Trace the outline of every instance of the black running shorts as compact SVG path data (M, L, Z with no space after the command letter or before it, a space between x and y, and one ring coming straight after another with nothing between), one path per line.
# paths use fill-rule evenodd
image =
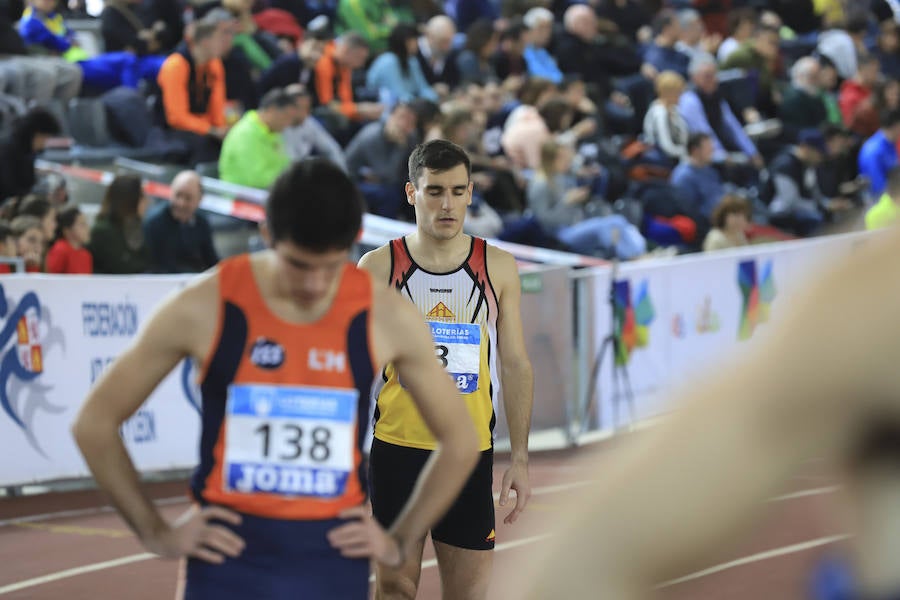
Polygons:
M492 488L493 478L493 449L481 453L478 463L459 496L442 520L433 528L431 535L434 540L460 548L476 550L493 550L495 543L495 518ZM390 527L410 497L417 479L432 451L400 446L375 439L372 446L369 462L369 474L370 494L375 518L384 527Z

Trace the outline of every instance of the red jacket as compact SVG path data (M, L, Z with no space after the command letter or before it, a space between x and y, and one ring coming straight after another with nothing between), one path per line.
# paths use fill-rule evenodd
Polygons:
M46 273L69 274L93 274L93 260L92 256L88 250L84 248L75 248L66 240L61 238L55 242L49 251L46 257Z
M841 84L838 101L840 110L845 124L852 129L865 100L871 96L872 90L849 78Z

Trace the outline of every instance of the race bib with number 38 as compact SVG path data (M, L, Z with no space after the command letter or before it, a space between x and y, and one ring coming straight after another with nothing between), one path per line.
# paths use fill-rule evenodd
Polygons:
M441 323L429 321L436 353L438 359L454 380L459 391L466 394L474 392L478 389L478 381L481 357L480 345L481 341L481 327L477 324L455 323Z
M223 483L227 492L264 493L322 498L333 498L343 494L349 474L353 468L358 390L345 389L243 384L230 386L226 410Z

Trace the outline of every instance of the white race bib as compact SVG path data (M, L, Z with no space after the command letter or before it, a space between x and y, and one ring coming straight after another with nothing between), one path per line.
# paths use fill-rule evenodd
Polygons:
M481 327L477 324L455 323L442 323L429 321L434 342L437 358L454 380L459 391L466 394L471 393L477 390L481 358Z
M226 411L223 480L225 489L230 492L274 494L323 498L333 498L343 494L350 471L354 468L354 455L358 390L348 389L243 384L229 386Z

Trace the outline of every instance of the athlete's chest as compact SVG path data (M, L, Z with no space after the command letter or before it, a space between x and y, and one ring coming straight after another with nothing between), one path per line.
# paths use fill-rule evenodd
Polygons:
M415 304L426 319L432 321L486 324L489 317L486 300L489 291L485 285L480 283L464 267L450 274L436 274L423 271L418 271L409 278L405 289L401 291Z

